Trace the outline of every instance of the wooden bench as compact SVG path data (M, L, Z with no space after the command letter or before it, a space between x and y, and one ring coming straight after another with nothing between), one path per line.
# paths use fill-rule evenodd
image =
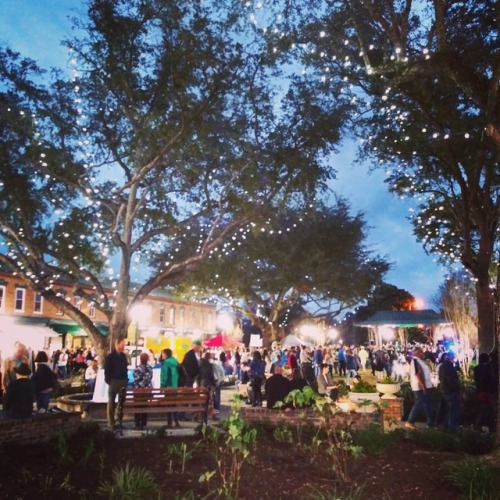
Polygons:
M122 396L119 406L120 418L125 414L163 414L176 412L200 414L204 423L208 421L209 392L206 388L202 388L180 387L182 388L149 388L133 389L127 388Z

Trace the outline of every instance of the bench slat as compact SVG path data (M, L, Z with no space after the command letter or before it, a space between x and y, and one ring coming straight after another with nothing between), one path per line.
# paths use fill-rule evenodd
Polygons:
M209 394L207 389L203 388L142 388L140 389L128 389L126 390L122 408L124 413L170 413L174 412L195 413L202 413L206 421L206 417L208 408Z

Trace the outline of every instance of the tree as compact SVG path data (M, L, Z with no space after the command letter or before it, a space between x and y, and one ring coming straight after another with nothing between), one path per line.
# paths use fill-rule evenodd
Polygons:
M101 354L105 353L116 338L124 336L129 320L127 311L157 287L175 284L186 277L206 257L219 252L227 238L240 238L241 231L289 203L300 208L332 174L322 157L330 152L339 134L337 126L314 122L314 105L297 95L278 95L273 86L273 59L267 57L265 43L248 28L245 9L228 0L212 6L202 2L182 3L164 0L94 0L89 3L87 19L74 19L77 37L65 42L71 53L72 77L59 72L46 83L35 64L6 49L0 52L1 104L2 108L0 222L5 251L0 252L0 262L84 328ZM111 334L105 338L85 313L55 293L53 282L60 277L72 282L77 294L92 301L108 318ZM134 269L139 272L142 284L136 291L130 286ZM94 289L90 295L81 286L82 281ZM112 293L106 293L106 283L111 283Z
M375 287L366 300L366 304L355 308L354 312L351 311L346 314L343 320L338 326L341 330L344 338L347 343L354 343L358 344L369 340L368 335L368 330L363 327L356 327L354 323L366 320L378 311L397 311L410 310L414 307L415 297L407 291L387 283L381 283Z
M495 2L482 1L415 3L410 0L373 2L369 0L352 0L341 2L312 0L295 7L277 2L274 7L283 16L266 31L277 51L282 51L287 60L293 52L305 67L304 76L297 77L298 85L312 85L324 98L349 103L353 110L351 128L361 140L361 159L370 158L387 171L388 188L400 196L416 198L418 208L412 218L415 234L429 252L436 253L445 264L461 263L474 276L477 298L479 343L482 350L490 350L494 344L494 298L490 288L490 274L498 275L499 242L498 233L500 209L499 193L500 97L498 90L499 61L498 57L499 13ZM342 92L338 92L339 81L344 83Z
M315 316L322 315L327 320L361 302L381 280L390 265L381 258L370 254L365 245L366 227L362 214L351 215L348 203L342 199L338 199L335 205L327 207L318 205L310 208L305 214L289 211L269 219L264 229L257 227L247 235L244 241L230 244L225 255L208 260L184 282L182 289L183 293L203 295L212 294L225 298L236 311L251 319L252 323L260 328L266 345L277 339L290 319L289 315L295 306L299 305Z
M354 315L356 321L362 321L367 319L378 311L384 310L389 311L397 311L410 310L414 307L415 297L407 291L390 284L382 283L375 288L368 299L366 305L359 307Z
M441 305L447 320L454 325L454 329L461 347L463 356L459 357L464 373L468 373L471 347L477 345L477 303L475 295L475 289L468 276L465 276L463 272L453 272L447 279L445 283L441 285L436 299Z

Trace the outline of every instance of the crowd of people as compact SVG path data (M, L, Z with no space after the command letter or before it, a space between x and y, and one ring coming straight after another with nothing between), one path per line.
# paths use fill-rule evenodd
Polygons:
M348 389L369 372L376 381L408 382L413 393L413 405L405 425L411 430L422 415L428 426L440 425L453 430L462 424L461 369L452 345L444 344L413 344L404 347L390 343L379 347L336 344L329 346L292 346L285 348L274 342L270 350L242 347L231 349L204 349L201 341L195 341L180 361L175 358L171 349L163 349L156 360L151 353L143 352L133 374L133 388L152 387L153 375L152 365L160 368L160 387L209 387L211 417L215 418L220 409L222 385L229 375L234 375L239 393L244 395L249 405L273 408L293 390L309 386L319 393L337 400L340 383ZM60 350L54 351L49 359L45 351L31 354L24 344L18 342L12 355L2 360L1 367L4 414L15 419L31 415L34 402L38 412L46 412L58 382L76 373L83 373L89 388L93 391L98 371L98 359L93 348ZM470 374L476 387L478 406L475 426L479 429L495 430L496 403L498 395L498 362L495 354L471 353L474 364ZM130 382L128 374L130 359L125 350L125 340L118 340L114 349L105 359L104 368L105 381L108 385L108 426L115 429L117 396ZM147 414L137 414L135 422L136 429L144 429L147 425ZM181 415L168 414L167 426L180 426ZM440 398L435 397L435 387L439 387Z

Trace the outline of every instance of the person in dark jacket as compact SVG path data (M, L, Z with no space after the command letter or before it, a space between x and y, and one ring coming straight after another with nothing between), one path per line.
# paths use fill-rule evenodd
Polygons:
M181 364L183 369L185 373L185 387L193 387L194 383L197 382L200 374L200 362L201 352L202 346L201 341L197 340L192 343L192 348L187 351Z
M477 395L479 402L479 408L477 417L474 424L475 428L479 430L487 426L490 432L495 432L495 413L497 393L497 377L493 367L488 353L480 353L478 361L478 365L474 367L473 376Z
M443 354L441 360L438 370L439 381L442 398L446 408L446 413L444 421L444 426L451 430L456 430L461 421L462 411L462 406L460 394L460 382L457 371L453 363L454 357L452 353L448 352Z
M272 409L278 401L283 401L290 391L290 382L287 378L283 376L283 367L279 365L275 367L275 373L270 377L266 380L265 387L265 391L267 403L267 408Z
M128 374L127 368L128 366L128 360L125 351L125 339L119 339L115 341L115 349L105 358L104 371L105 381L108 385L107 420L109 429L114 430L118 427L115 425L116 398L123 393L127 386ZM121 427L121 421L119 421L118 426Z
M32 416L33 408L33 404L35 400L35 388L33 380L30 379L31 371L27 363L22 363L13 369L16 375L16 379L11 381L7 387L3 400L3 408L8 418L28 418Z
M50 368L47 354L43 351L39 351L34 359L35 365L35 371L32 378L35 388L35 394L38 412L42 413L48 411L49 407L50 399L57 381L57 376L54 371Z
M262 385L265 375L265 368L266 364L262 359L261 353L257 350L256 350L253 355L252 361L250 363L250 368L249 372L250 380L250 391L249 395L252 406L262 406L262 390L261 392Z

